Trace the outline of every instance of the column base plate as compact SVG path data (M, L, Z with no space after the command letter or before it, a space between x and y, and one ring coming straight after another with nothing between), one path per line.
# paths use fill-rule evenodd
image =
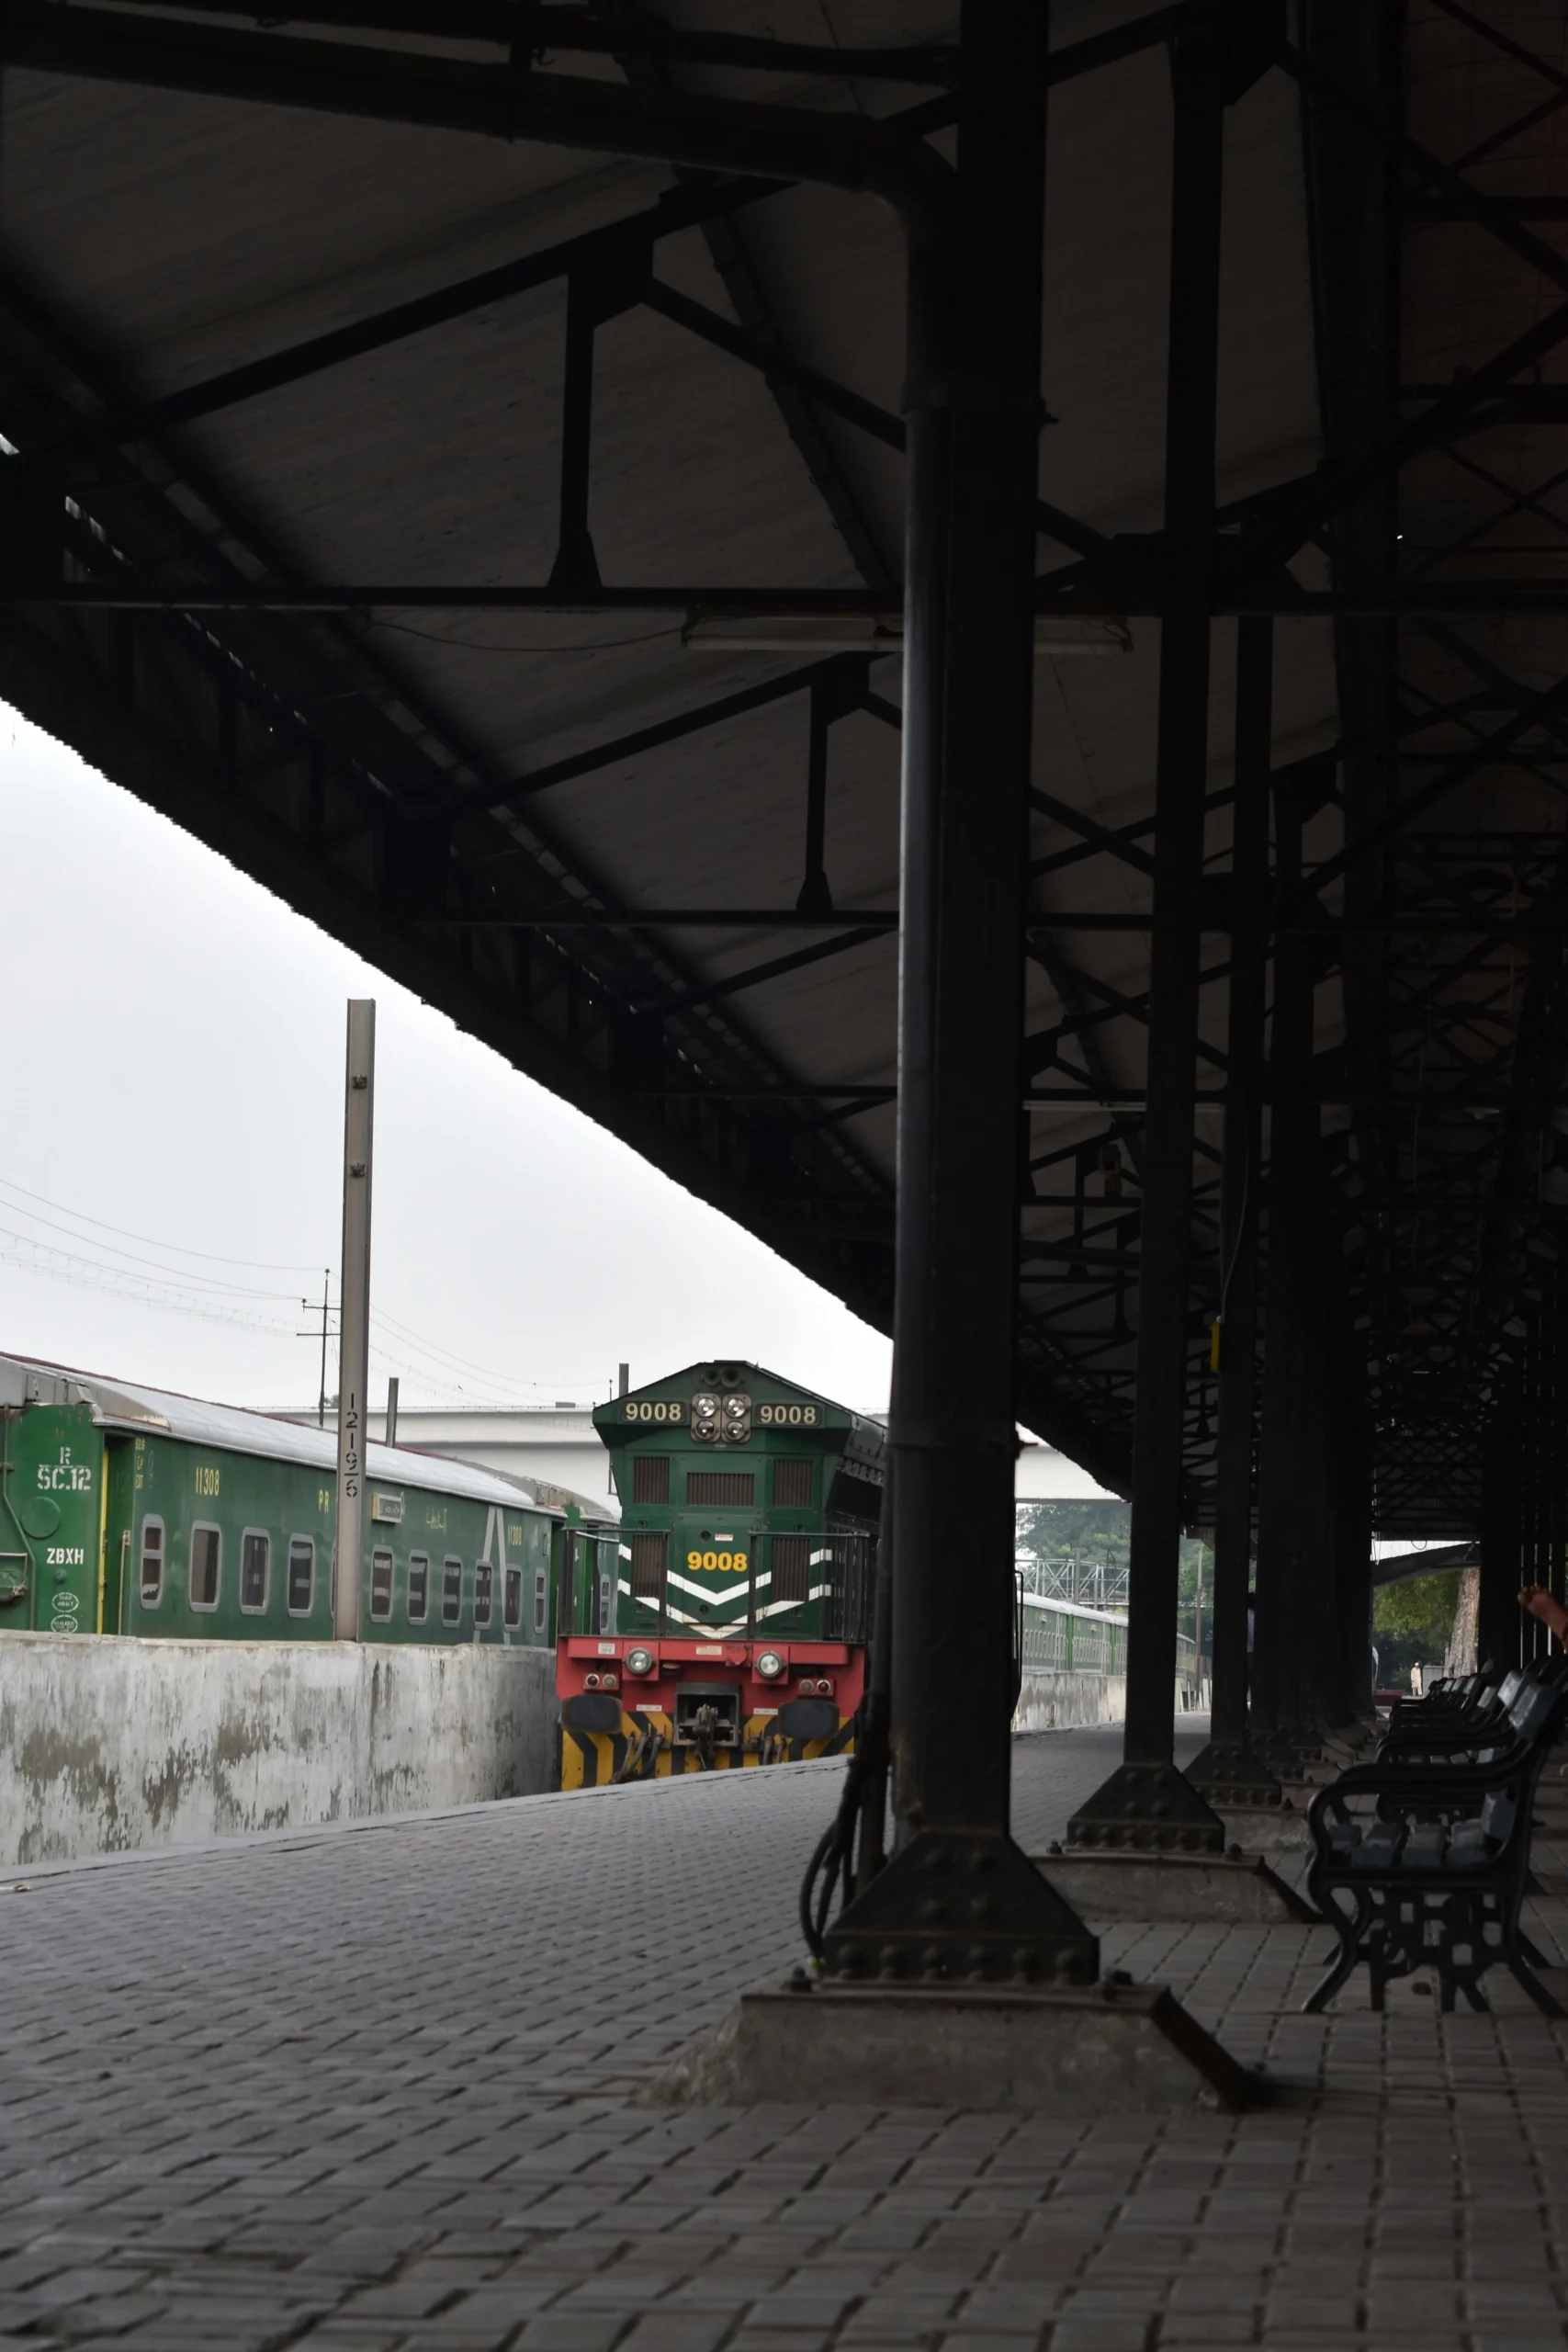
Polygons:
M1245 1742L1211 1741L1184 1770L1184 1776L1208 1804L1224 1815L1237 1809L1261 1809L1280 1804L1280 1785L1277 1773Z
M847 2104L1026 2111L1069 2116L1247 2109L1267 2096L1260 2077L1246 2070L1186 2012L1168 1989L1111 1979L1093 1986L1028 1991L976 1985L922 1989L889 1985L786 1987L744 1995L728 2016L633 2095L638 2105Z
M1256 1808L1225 1804L1221 1807L1228 1846L1239 1848L1244 1857L1305 1853L1309 1845L1306 1805L1288 1796L1280 1804Z
M1052 1886L1089 1921L1184 1921L1224 1924L1322 1924L1320 1914L1257 1854L1180 1855L1090 1851L1071 1848L1033 1858Z
M1074 1852L1116 1852L1143 1855L1224 1855L1226 1835L1220 1815L1171 1762L1123 1762L1069 1818L1066 1843Z

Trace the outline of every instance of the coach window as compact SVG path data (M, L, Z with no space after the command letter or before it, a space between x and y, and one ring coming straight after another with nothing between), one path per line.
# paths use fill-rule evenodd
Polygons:
M221 1559L221 1535L219 1527L209 1523L199 1523L192 1528L188 1590L189 1602L193 1610L209 1611L217 1609L220 1596Z
M475 1624L479 1626L489 1626L491 1618L492 1566L491 1563L483 1561L476 1566L475 1574L473 1612Z
M522 1608L522 1575L519 1569L509 1567L505 1570L503 1607L504 1623L509 1629L520 1627Z
M245 1613L257 1613L265 1611L268 1593L270 1557L270 1537L265 1531L246 1528L242 1536L241 1589L240 1604Z
M426 1555L414 1555L410 1557L407 1599L407 1615L410 1622L422 1623L427 1616L429 1592L429 1560Z
M383 1622L390 1618L392 1608L393 1577L393 1555L389 1550L378 1549L372 1553L370 1596L370 1615L374 1621Z
M534 1632L542 1635L546 1632L547 1612L547 1582L546 1570L541 1566L536 1570L534 1589Z
M165 1538L164 1523L161 1519L149 1517L142 1521L140 1575L140 1600L144 1607L156 1607L161 1600L163 1589Z
M460 1558L447 1557L444 1563L443 1602L443 1622L448 1624L457 1623L461 1616L463 1571Z
M314 1542L310 1537L293 1536L289 1544L287 1605L289 1615L299 1616L310 1614L313 1600Z

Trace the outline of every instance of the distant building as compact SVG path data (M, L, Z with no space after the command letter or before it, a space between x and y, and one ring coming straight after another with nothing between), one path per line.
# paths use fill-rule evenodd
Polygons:
M591 1405L512 1410L432 1410L400 1408L397 1429L398 1443L487 1467L516 1479L546 1504L576 1502L586 1515L619 1521L619 1505L611 1489L608 1454L593 1427ZM1028 1438L1018 1459L1015 1491L1018 1501L1094 1499L1104 1493L1086 1473L1054 1449ZM384 1436L385 1414L371 1412L368 1433L377 1440ZM291 1411L288 1419L314 1423L315 1411ZM865 1417L886 1423L884 1410Z
M1026 1436L1015 1467L1015 1499L1019 1504L1049 1501L1121 1500L1098 1484L1089 1474L1055 1449Z
M587 1517L618 1521L620 1512L611 1488L608 1454L593 1428L590 1405L545 1409L432 1410L403 1407L397 1416L398 1444L486 1467L513 1478L546 1506L577 1504ZM370 1438L384 1438L385 1412L373 1410L367 1417ZM313 1410L289 1410L288 1419L314 1424L318 1415ZM328 1426L335 1424L335 1408L328 1408Z

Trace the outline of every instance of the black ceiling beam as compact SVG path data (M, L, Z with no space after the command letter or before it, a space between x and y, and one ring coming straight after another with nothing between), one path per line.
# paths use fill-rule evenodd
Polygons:
M145 440L378 351L567 276L574 269L649 250L654 242L779 192L778 181L753 177L672 189L638 213L378 311L168 394L133 406L108 408L96 419L67 422L28 447L74 456Z
M379 610L535 612L544 614L673 613L694 623L708 617L772 620L840 618L902 627L902 605L877 591L704 583L655 583L563 590L543 583L358 582L299 585L284 582L163 582L152 587L136 580L17 578L0 579L0 607L58 605L73 609L170 612L242 611L366 614ZM1220 585L1211 607L1216 617L1264 615L1281 619L1537 616L1552 620L1560 615L1562 592L1553 583L1505 581L1418 583L1385 591L1306 590L1287 580L1274 590ZM1042 618L1156 618L1160 608L1147 582L1128 592L1087 584L1077 571L1069 592L1043 582L1036 607ZM877 650L847 643L841 650Z
M626 28L606 26L583 8L537 4L521 15L515 0L287 0L265 22L379 32L454 43L488 45L508 51L525 34L536 52L616 53L629 46L656 59L769 72L952 86L957 79L957 50L940 44L840 48L753 35L681 29L642 11ZM255 0L199 0L203 12L256 20ZM161 0L129 0L129 6L161 6Z
M713 64L744 70L951 86L957 81L958 51L947 44L841 47L678 28L639 10L626 24L601 25L582 9L538 5L522 20L515 0L289 0L289 5L265 21L384 32L451 42L482 43L511 51L522 22L536 51L621 54L631 49L665 62ZM1052 51L1047 62L1046 84L1058 86L1168 41L1202 9L1203 0L1185 0ZM256 21L255 0L200 0L204 12ZM129 0L129 5L161 7L164 0Z
M705 221L699 232L741 326L773 362L763 367L769 394L827 511L863 582L870 588L894 591L898 571L878 542L874 528L794 369L794 362L774 309L764 292L755 263L735 218L726 213ZM601 31L628 82L635 87L666 90L677 87L670 69L679 59L644 44L640 37L650 21L660 33L667 29L636 0L600 0ZM700 190L711 184L711 175L677 164L677 184ZM742 39L742 45L752 49L773 45Z
M1099 1097L1109 1097L1114 1090L1114 1078L1089 1003L1086 976L1060 950L1047 930L1033 930L1026 944L1029 959L1043 969L1064 1010L1078 1032L1089 1082ZM1135 1168L1141 1161L1142 1136L1130 1139L1129 1150Z
M902 419L819 371L770 350L765 341L678 290L655 279L643 295L644 305L743 363L795 385L799 390L888 447L902 454L907 441ZM1107 536L1043 499L1035 500L1040 532L1091 561L1111 552L1112 543Z
M1568 678L1531 696L1488 737L1462 753L1386 817L1373 824L1315 870L1310 887L1318 892L1343 875L1347 868L1389 842L1483 768L1493 750L1510 750L1531 726L1551 722L1568 705Z
M1461 171L1427 150L1399 125L1365 102L1287 40L1278 51L1279 62L1316 98L1341 110L1362 132L1393 154L1427 186L1435 188L1461 208L1476 225L1485 228L1550 283L1568 290L1568 259L1546 241L1534 237L1485 193L1464 179Z
M890 935L891 926L878 925L845 930L840 935L750 967L740 972L706 980L682 993L651 1001L636 1009L640 1012L661 1016L728 998L812 965Z
M848 1082L782 1080L775 1084L737 1085L710 1084L634 1087L629 1091L634 1101L711 1102L788 1102L834 1100L846 1097L873 1105L896 1102L897 1090L892 1085L852 1081Z
M1068 967L1074 992L1081 998L1089 994L1100 1000L1100 1011L1083 1009L1070 1013L1059 1026L1060 1031L1090 1031L1118 1018L1128 1018L1146 1027L1149 1020L1149 993L1128 994L1089 973ZM1199 1057L1223 1069L1227 1067L1227 1056L1220 1049L1200 1036L1196 1048ZM1201 973L1200 987L1228 975L1229 964ZM1055 974L1044 955L1035 953L1041 943L1031 940L1032 959L1041 962L1055 982ZM1043 1036L1024 1039L1026 1051L1042 1046L1046 1040Z
M1506 707L1516 711L1539 702L1532 690L1510 674L1494 657L1440 621L1428 618L1418 626L1429 639L1472 672ZM1568 752L1568 714L1552 711L1540 715L1540 723Z
M795 909L611 908L572 901L498 912L460 910L431 911L420 919L428 927L449 927L468 931L676 928L801 929L824 932L863 928L868 934L895 932L899 922L897 910L837 910L821 915Z
M1077 865L1100 853L1100 845L1083 837L1074 847L1048 854L1033 863L1031 870L1035 879ZM1133 845L1145 840L1154 831L1155 820L1153 815L1108 830L1111 841L1118 845ZM1234 788L1226 786L1205 796L1205 814L1231 805L1235 797ZM1311 757L1337 757L1337 752Z
M832 668L835 656L758 683L705 704L532 770L503 787L499 801L490 801L479 791L453 794L446 811L455 814L468 808L501 805L517 807L534 796L678 741L800 693L807 692Z
M512 51L494 62L398 47L298 38L264 28L238 30L203 21L41 0L7 0L0 28L0 59L44 74L397 124L512 143L524 140L674 167L699 153L705 168L793 182L804 173L812 182L919 205L943 177L942 166L912 135L931 120L951 122L954 102L945 96L897 117L901 129L850 111L818 112L699 96L652 95L602 79L539 73Z
M1246 537L1241 559L1260 571L1285 562L1337 514L1355 503L1365 492L1393 477L1409 459L1440 445L1456 431L1463 429L1486 400L1511 393L1515 379L1540 365L1568 339L1568 302L1560 303L1468 375L1441 389L1423 414L1381 435L1370 449L1343 458L1330 456L1300 501Z
M1513 60L1549 83L1559 96L1568 96L1568 76L1536 51L1520 43L1497 26L1478 16L1460 0L1434 0L1434 5L1453 20L1465 26L1502 54Z
M1519 197L1495 196L1488 199L1495 211L1514 221L1560 223L1568 220L1568 198L1545 195L1529 195ZM1427 223L1449 223L1468 222L1472 218L1470 208L1450 198L1437 196L1417 196L1407 198L1404 207L1406 219Z
M1032 807L1080 837L1092 850L1107 853L1153 879L1155 862L1152 854L1137 846L1125 831L1112 831L1086 813L1032 785L1029 795ZM1044 861L1032 863L1030 872L1032 876L1041 873Z

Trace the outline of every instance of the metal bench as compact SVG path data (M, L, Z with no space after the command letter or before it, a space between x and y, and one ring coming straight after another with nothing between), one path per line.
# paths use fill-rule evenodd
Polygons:
M1378 1743L1377 1757L1380 1762L1397 1757L1410 1761L1457 1757L1499 1736L1507 1736L1507 1711L1526 1683L1550 1678L1556 1666L1534 1665L1528 1668L1513 1668L1501 1677L1490 1670L1446 1687L1443 1693L1407 1707L1402 1706Z
M1382 2010L1388 1982L1430 1966L1438 1976L1441 2008L1451 2011L1459 1990L1475 2009L1487 2007L1480 1983L1487 1969L1501 1960L1544 2013L1556 2018L1565 2012L1531 1970L1548 1963L1519 1928L1520 1905L1528 1886L1532 1802L1551 1745L1568 1712L1567 1659L1514 1677L1507 1702L1456 1735L1430 1726L1436 1751L1414 1757L1397 1750L1346 1772L1314 1796L1307 1820L1313 1848L1306 1885L1314 1900L1339 1934L1340 1949L1326 1974L1303 2006L1319 2011L1363 1961L1369 1969L1372 2009ZM1365 1813L1352 1810L1356 1799L1368 1801Z

